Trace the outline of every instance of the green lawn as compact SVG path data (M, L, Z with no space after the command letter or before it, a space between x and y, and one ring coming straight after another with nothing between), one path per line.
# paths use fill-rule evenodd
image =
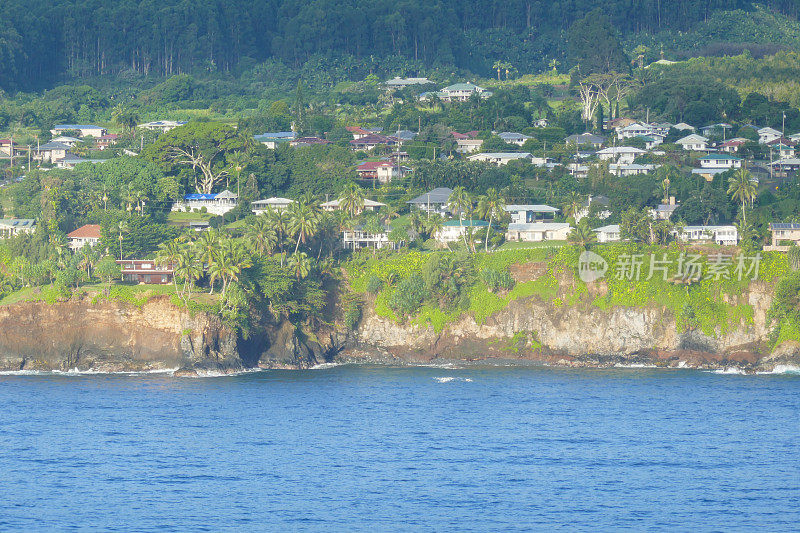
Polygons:
M528 249L558 247L561 247L567 244L567 241L557 240L546 240L548 241L530 242L506 242L498 248L499 251L506 250Z
M168 225L185 226L191 222L200 221L208 221L213 215L209 213L181 212L169 212L167 219Z

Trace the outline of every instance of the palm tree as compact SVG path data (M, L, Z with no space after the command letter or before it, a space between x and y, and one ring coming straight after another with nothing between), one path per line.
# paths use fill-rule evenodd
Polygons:
M249 162L249 156L243 151L237 151L230 155L227 159L232 169L236 172L237 180L237 195L241 194L240 178L241 172L247 165Z
M464 244L468 247L463 227L463 217L471 211L472 207L472 200L469 194L463 186L457 186L450 195L448 202L448 208L453 214L458 216L459 220L459 226L460 232L464 238Z
M364 191L356 184L351 182L344 188L339 197L339 208L347 212L350 217L353 218L357 216L363 211L365 202Z
M485 244L485 251L488 252L489 233L494 219L502 216L504 212L505 203L499 193L495 188L489 188L484 196L479 197L477 206L478 208L478 213L481 218L488 218L489 225L487 226Z
M497 76L498 82L501 78L501 73L502 71L505 67L506 63L500 60L496 60L498 61L495 61L492 68L497 71Z
M134 132L138 122L139 118L136 112L120 105L117 105L112 112L112 117L116 123L122 127L124 131Z
M757 188L753 181L750 173L742 166L729 181L729 187L727 192L733 200L741 201L742 207L742 215L743 221L746 225L746 205L750 204L751 206L757 195Z
M287 266L294 271L298 280L303 279L310 273L311 267L311 260L305 252L301 252L292 255L287 262Z
M120 221L118 224L118 233L119 233L118 237L120 248L120 260L124 259L123 258L123 241L124 239L123 234L128 233L129 229L128 224L124 221Z
M571 217L576 220L579 213L580 213L583 207L583 198L580 194L575 191L571 191L569 195L567 200L564 205L564 213L567 218Z
M186 294L184 301L188 304L188 300L191 299L191 290L195 281L203 275L203 268L202 263L198 257L197 251L193 246L190 245L178 247L173 266L173 281L179 278L183 280L183 288L178 295L183 298ZM177 281L175 281L176 290L177 292Z
M175 239L164 243L160 244L155 260L156 264L160 266L171 266L175 273L179 257L182 252L181 247L178 241ZM173 272L173 281L176 293L178 293L176 274Z
M281 257L281 266L283 266L284 256L284 244L286 240L290 218L288 211L289 210L283 209L274 210L272 207L268 207L264 214L269 221L270 225L275 231L277 235L277 241L280 249Z
M277 243L278 237L276 232L273 228L270 221L266 216L262 214L255 217L253 221L245 227L245 236L252 247L259 255L271 255L274 248Z
M313 236L317 229L318 225L318 218L316 214L309 205L301 202L295 202L288 207L289 215L289 223L288 227L289 231L292 235L297 237L294 253L297 254L301 241L304 245L308 239Z
M596 242L597 238L596 233L592 231L585 219L580 222L568 236L567 241L584 249L586 249L589 244Z
M443 229L444 225L444 219L437 214L435 214L428 219L428 220L424 222L425 231L427 231L431 238L436 238L436 235ZM445 243L448 249L449 251L449 244Z

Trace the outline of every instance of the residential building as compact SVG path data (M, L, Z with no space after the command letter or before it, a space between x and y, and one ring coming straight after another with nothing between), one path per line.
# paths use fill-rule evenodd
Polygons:
M386 86L390 88L401 88L416 85L424 85L432 83L427 77L409 77L407 78L395 77L385 82Z
M691 151L707 151L708 147L708 138L695 134L690 134L676 141L675 144L681 146L684 150Z
M289 205L294 202L294 200L278 197L274 197L264 200L258 200L251 202L252 211L257 215L259 215L267 211L268 208L272 208L275 211L282 211L288 209Z
M66 156L56 161L55 164L57 168L66 169L74 169L78 164L83 163L102 163L107 160L101 159L86 159L67 152Z
M399 143L399 139L391 136L388 136L375 133L369 133L369 134L354 140L350 141L350 146L355 150L371 150L379 146L388 146L393 147Z
M401 144L408 142L413 141L418 134L410 130L397 130L392 136L398 139Z
M580 179L587 178L590 166L577 163L568 163L565 167L568 172L574 177Z
M475 220L467 219L465 220L450 220L444 223L441 229L437 231L434 237L439 243L446 243L455 242L461 240L467 235L469 231L473 231L473 237L478 238L484 237L486 231L489 226L488 222L481 220Z
M57 125L52 129L50 130L52 135L60 135L64 132L69 131L76 131L80 132L80 137L100 137L107 134L107 129L93 125L68 125Z
M535 222L533 223L513 223L509 224L506 236L506 241L540 242L539 241L557 240L561 241L566 240L572 228L568 223L544 222Z
M79 250L85 246L94 246L100 241L101 235L101 225L87 224L67 234L67 237L70 249L74 251Z
M95 147L99 150L104 150L115 144L119 138L119 134L107 134L102 136L95 139Z
M481 149L484 140L480 139L476 139L468 138L461 139L457 138L456 143L457 145L456 152L463 154L468 154L472 153L477 152Z
M565 138L565 143L580 146L589 145L598 150L601 146L605 144L606 140L604 137L587 132L587 133L571 135Z
M352 135L354 140L358 140L371 134L371 132L358 126L346 126L345 129Z
M138 126L136 127L152 131L157 131L161 133L167 132L173 129L186 124L186 121L182 121L161 120L136 125Z
M696 129L695 127L683 122L679 123L674 125L671 127L679 131L695 133Z
M510 152L488 152L486 153L479 153L468 156L467 159L471 161L478 161L491 163L498 166L507 165L510 161L527 160L529 163L532 159L532 155L526 152L522 153Z
M769 227L771 234L771 245L763 247L765 251L787 251L792 244L796 245L800 245L800 223L771 223Z
M700 128L700 133L704 136L708 137L713 135L726 137L727 131L733 127L732 125L725 123L719 123L710 125Z
M701 168L708 169L730 169L741 168L742 164L742 159L726 154L708 154L700 158L700 162Z
M604 220L611 216L610 205L610 199L604 195L592 196L590 195L586 201L584 202L581 210L575 214L575 222L578 223L584 217L589 216L590 212L594 209L599 220Z
M522 146L529 139L532 137L519 133L511 132L503 132L496 135L505 142L509 144L514 144L518 146Z
M489 98L493 93L483 88L471 83L457 83L444 88L437 93L438 97L445 102L467 102L473 94L477 94L481 96L481 98Z
M734 153L738 152L741 147L745 145L748 139L740 138L735 138L727 141L719 145L718 147L720 151L728 153Z
M285 131L283 132L270 132L257 135L253 137L255 141L263 145L272 150L277 149L278 146L290 143L296 139L296 133L289 131Z
M634 139L640 139L644 144L646 150L651 150L660 145L664 143L665 136L659 133L653 133L646 136L639 136Z
M621 241L620 226L619 224L613 224L597 228L593 230L596 234L598 243L604 243L617 242Z
M174 270L172 265L158 265L152 260L116 260L117 264L120 265L123 281L144 284L167 284L172 282L173 278Z
M384 184L391 182L395 178L401 177L411 170L407 167L398 165L389 161L368 161L358 165L356 169L357 174L360 179L371 180Z
M364 199L364 203L363 207L364 211L378 211L380 208L385 206L386 204L372 200L368 199ZM340 209L340 202L339 198L334 200L319 204L323 211L335 211Z
M543 220L552 220L559 211L559 209L547 205L537 204L512 204L504 206L504 211L510 214L511 223L525 224Z
M650 214L654 219L659 220L669 220L674 212L678 207L675 201L675 197L671 196L668 204L660 204L654 208L650 209Z
M646 136L656 133L656 129L650 125L637 122L617 129L616 134L619 139L629 139Z
M776 150L780 158L783 159L794 158L796 153L795 146L779 143L771 147Z
M16 236L25 233L30 233L35 232L36 224L34 219L4 219L0 219L0 238L4 239Z
M599 150L596 154L600 160L612 160L620 164L632 164L637 157L648 152L645 150L633 147L622 146L620 147L611 147Z
M738 232L736 227L731 224L726 226L686 226L681 233L677 234L678 239L684 242L712 242L716 244L734 246L738 244Z
M66 157L69 147L63 144L51 141L42 145L36 150L34 158L42 162L54 164L57 161Z
M439 187L422 194L407 202L411 206L430 214L431 213L438 214L445 217L449 212L448 205L449 199L454 190L446 187Z
M210 213L220 216L235 208L238 204L238 196L227 189L219 193L203 194L201 193L185 195L182 202L175 202L172 207L171 211L180 211L191 212L196 210Z
M779 131L773 128L769 127L765 127L758 130L759 140L759 144L766 144L772 141L783 138L783 134Z
M326 140L319 137L309 136L311 137L302 137L292 140L289 144L293 147L306 146L310 146L324 144L332 144L331 141Z
M384 226L382 231L378 233L365 232L363 227L343 231L343 247L346 249L356 250L365 248L380 249L387 248L396 249L396 244L389 240L388 235L389 231L388 227Z
M657 167L653 164L637 164L633 163L629 164L610 163L609 166L609 172L618 177L626 177L648 173L652 171Z
M67 146L72 149L73 147L80 142L80 139L74 137L66 136L59 136L52 139L51 138L51 142L56 142Z

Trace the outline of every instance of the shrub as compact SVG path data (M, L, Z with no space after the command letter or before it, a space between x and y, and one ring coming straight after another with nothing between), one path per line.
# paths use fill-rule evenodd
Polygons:
M502 271L490 268L489 269L485 269L480 272L480 277L490 290L495 291L501 289L510 290L514 285L514 280L508 271Z
M380 292L383 287L383 282L378 276L373 274L367 281L366 288L367 292L374 295Z
M425 298L426 291L425 284L421 278L414 276L407 279L398 284L389 304L392 310L403 316L411 315L419 309Z

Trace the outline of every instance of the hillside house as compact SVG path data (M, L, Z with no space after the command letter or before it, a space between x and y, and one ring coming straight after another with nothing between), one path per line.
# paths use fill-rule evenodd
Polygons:
M540 204L512 204L504 206L504 211L510 215L511 223L524 224L547 220L552 221L559 210L558 208Z
M188 212L199 211L203 211L220 216L235 208L238 204L238 196L227 189L219 193L204 194L200 193L190 194L185 195L183 201L174 203L171 210L176 212L183 211Z
M787 251L792 244L796 245L800 245L800 223L771 223L769 227L771 234L771 245L763 247L765 251Z
M481 149L484 140L478 139L467 138L465 139L456 139L457 146L456 151L458 153L465 154L469 154L477 152Z
M75 125L67 124L65 125L57 125L52 129L50 131L52 135L56 136L60 135L64 132L71 131L77 131L80 133L80 137L89 137L89 136L97 138L107 134L107 129L93 125Z
M596 153L597 157L602 160L614 161L620 164L632 164L637 157L646 153L646 150L633 147L621 146L623 147L611 147L600 150Z
M681 233L674 232L679 240L685 242L714 243L720 245L734 246L738 244L738 232L736 227L731 224L726 226L686 226Z
M518 146L522 146L528 140L532 137L519 133L511 132L503 132L496 135L505 142L509 144L513 144Z
M382 232L374 233L365 231L363 226L358 228L343 230L343 247L346 249L355 250L367 248L376 249L382 249L387 248L392 249L396 249L396 244L389 240L389 228L385 225Z
M389 183L394 179L401 177L411 170L410 168L397 165L389 161L369 161L361 163L357 166L356 171L359 179L370 180L383 184Z
M444 102L467 102L473 94L478 94L483 99L491 97L493 93L483 88L471 83L457 83L444 88L436 94Z
M449 199L454 190L446 187L439 187L422 194L407 202L412 208L416 208L429 214L437 214L445 217L449 212L448 205Z
M80 139L74 137L66 136L59 136L52 139L51 138L51 142L54 142L62 144L72 148L80 142Z
M587 132L587 133L571 135L565 138L565 144L570 144L580 146L588 145L598 149L604 145L606 141L604 137L592 134Z
M388 88L402 88L415 85L424 85L432 83L427 77L409 77L407 78L395 77L391 79L386 81L385 83Z
M708 169L737 169L742 167L742 159L726 154L708 154L700 158L700 162L701 168Z
M8 219L4 218L0 220L0 238L4 239L13 237L25 233L33 233L37 227L34 219Z
M289 131L283 132L270 132L257 135L253 137L255 141L265 146L269 149L275 150L279 146L285 144L289 144L296 139L296 133Z
M718 146L719 150L726 153L737 153L741 147L745 145L748 140L743 138L734 138L723 143Z
M470 161L476 161L487 162L499 166L507 165L509 162L514 161L526 160L530 162L532 159L532 155L526 152L522 153L510 152L488 152L486 153L479 153L466 157Z
M467 219L465 220L450 220L444 223L441 229L437 231L434 237L437 242L442 243L447 243L456 242L463 239L471 231L474 238L481 238L485 237L486 231L489 226L488 221Z
M38 160L44 163L48 163L53 164L66 157L69 147L63 144L52 141L39 146L39 147L35 152L34 159Z
M388 136L376 133L370 133L367 135L350 141L349 143L352 149L357 150L371 150L379 146L384 146L391 147L396 146L400 140L392 136Z
M137 125L137 128L164 133L183 125L184 125L188 122L182 121L161 120L159 121L149 122Z
M690 134L676 141L675 144L679 145L683 149L689 151L708 151L708 138L695 134Z
M119 137L119 134L106 134L95 139L95 147L99 150L103 150L107 149L116 143Z
M117 264L120 265L123 281L142 284L167 284L172 282L173 278L174 270L172 265L158 265L152 260L116 260Z
M599 243L604 243L617 242L621 241L620 224L613 224L597 228L593 230L596 234L598 244Z
M263 214L269 208L271 208L275 211L284 211L295 201L290 199L278 197L273 197L271 198L262 200L258 200L251 202L251 210L257 215Z
M85 246L94 246L99 243L101 236L101 225L87 224L67 234L68 243L71 250L76 251L81 249Z
M371 132L358 126L346 126L345 129L352 135L354 140L358 140L371 134Z
M765 127L758 130L759 142L761 144L766 144L773 141L783 138L782 132L770 127Z
M556 240L561 241L566 240L572 229L568 223L545 222L535 222L533 223L510 223L506 235L506 241L529 242L536 242L552 240Z
M381 207L385 207L387 204L364 198L363 211L378 211ZM337 199L319 204L323 211L335 211L340 209L340 200Z

